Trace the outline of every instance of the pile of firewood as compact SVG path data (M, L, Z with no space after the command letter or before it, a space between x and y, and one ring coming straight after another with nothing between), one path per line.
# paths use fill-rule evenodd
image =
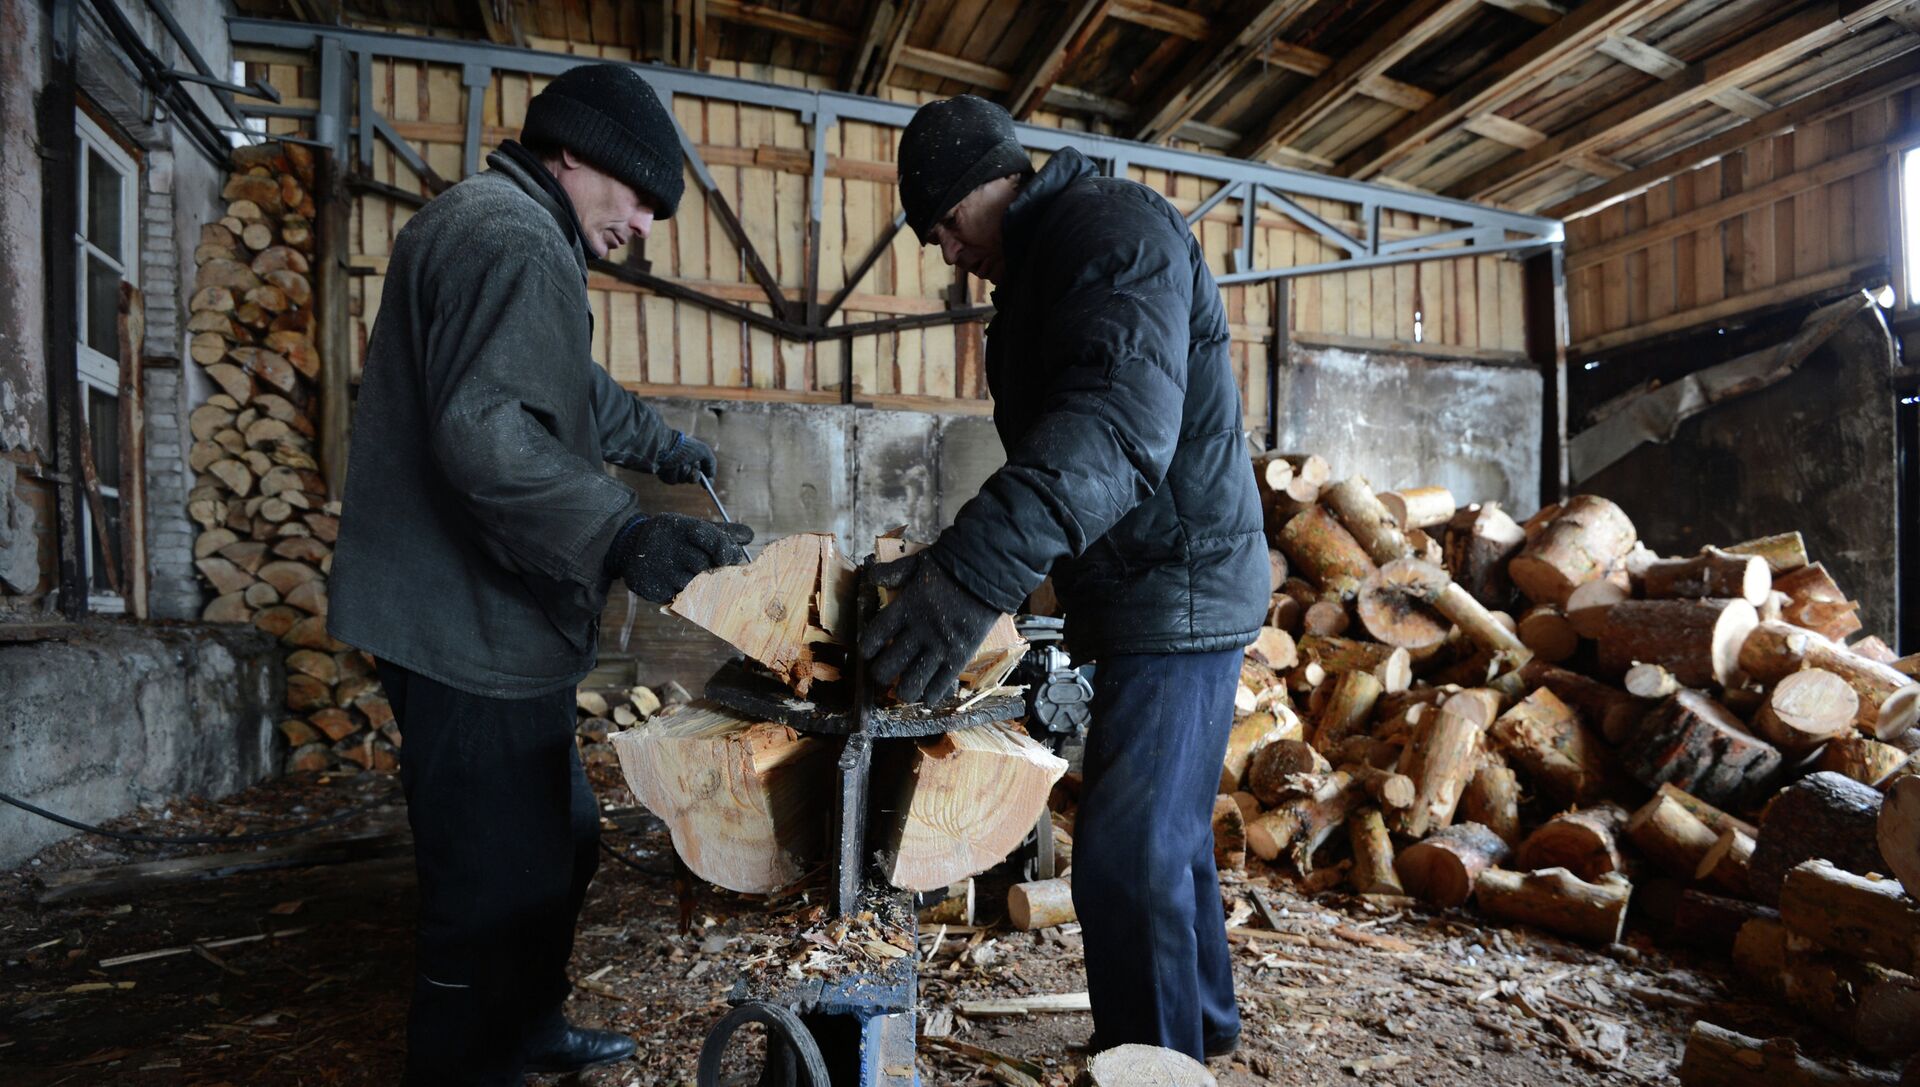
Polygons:
M187 510L200 529L194 548L197 567L216 595L202 613L207 621L249 623L281 640L286 649L287 707L293 715L278 725L291 746L288 770L328 770L345 763L384 771L397 767L398 730L368 658L326 634L327 581L340 512L319 469L315 446L320 359L313 342L314 314L311 279L314 161L310 150L293 143L267 143L237 149L226 189L227 215L202 228L189 327L191 355L220 390L190 414L190 466L196 475Z
M1270 455L1256 460L1271 541L1275 588L1266 628L1248 650L1215 819L1218 856L1231 868L1248 853L1293 867L1309 887L1406 896L1602 943L1618 940L1632 897L1637 911L1695 941L1718 942L1766 987L1879 1057L1918 1049L1920 907L1893 882L1867 876L1920 866L1919 660L1897 659L1877 637L1842 642L1862 628L1856 610L1795 532L1668 559L1645 549L1625 513L1606 499L1582 494L1518 524L1493 504L1460 508L1438 487L1376 494L1363 478L1335 481L1320 457ZM1874 821L1888 790L1887 825L1876 842ZM1862 952L1864 932L1896 952Z

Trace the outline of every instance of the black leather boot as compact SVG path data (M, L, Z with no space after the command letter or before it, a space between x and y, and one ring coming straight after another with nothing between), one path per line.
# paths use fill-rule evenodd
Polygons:
M528 1052L525 1069L529 1073L568 1073L628 1059L637 1051L633 1038L621 1033L563 1024L559 1030L534 1041Z

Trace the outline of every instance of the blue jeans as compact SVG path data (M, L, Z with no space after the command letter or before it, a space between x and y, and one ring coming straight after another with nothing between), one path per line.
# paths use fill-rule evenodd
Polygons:
M1076 818L1071 874L1073 895L1083 937L1097 1048L1140 1042L1177 1050L1200 1060L1205 1048L1231 1042L1240 1029L1213 849L1211 816L1229 731L1242 651L1122 656L1099 660L1084 765L1083 793Z

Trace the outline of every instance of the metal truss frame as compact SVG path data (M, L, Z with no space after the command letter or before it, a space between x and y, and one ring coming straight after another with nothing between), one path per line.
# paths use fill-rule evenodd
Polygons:
M1523 256L1560 246L1565 239L1562 222L1398 188L1097 135L1020 123L1015 129L1023 146L1048 153L1074 146L1113 177L1135 168L1165 171L1217 182L1217 190L1186 217L1190 226L1227 199L1240 201L1240 223L1223 286L1430 260L1499 254ZM700 305L789 339L809 342L983 320L992 307L968 305L964 290L954 290L944 312L857 322L831 323L904 225L904 215L895 218L830 301L819 302L820 231L828 159L825 134L842 121L904 128L915 106L836 92L771 85L653 65L634 64L670 108L675 95L795 112L810 134L809 210L804 294L796 300L783 293L689 136L679 130L683 152L706 204L741 253L744 267L766 296L771 315L658 276L641 259L624 264L596 260L594 269L661 294ZM238 17L227 20L233 44L317 53L322 91L317 108L256 105L242 107L253 115L311 118L315 140L357 165L351 186L410 203L425 202L419 194L370 179L375 140L384 141L432 193L449 185L373 106L370 74L373 58L460 66L466 94L462 164L469 174L479 168L484 90L501 71L551 77L596 59L493 44ZM1347 254L1339 259L1304 266L1256 267L1253 240L1259 206L1275 209ZM1379 237L1383 212L1405 213L1459 225L1428 234L1386 242ZM1358 205L1363 231L1357 237L1315 215L1298 201L1303 197Z

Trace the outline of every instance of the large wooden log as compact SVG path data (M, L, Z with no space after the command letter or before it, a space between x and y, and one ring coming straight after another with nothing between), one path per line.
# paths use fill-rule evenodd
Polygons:
M1881 710L1892 697L1905 689L1915 686L1916 681L1892 666L1858 655L1842 645L1823 638L1807 643L1804 655L1804 666L1825 670L1841 677L1858 695L1860 702L1853 722L1862 730L1882 740L1892 739L1911 728L1911 716L1883 720Z
M1591 804L1608 791L1610 756L1599 738L1588 729L1575 711L1546 687L1540 687L1502 714L1493 724L1488 736L1494 747L1522 768L1535 786L1562 804Z
M1912 899L1920 902L1920 777L1908 776L1893 782L1886 795L1876 825L1876 842L1889 869L1900 881Z
M1882 805L1882 795L1870 787L1837 774L1818 771L1784 788L1770 803L1760 823L1751 864L1754 900L1770 905L1777 904L1785 874L1803 861L1822 857L1848 872L1863 873L1886 870L1877 840L1877 823Z
M1890 1087L1899 1081L1892 1074L1857 1068L1842 1068L1823 1064L1801 1055L1795 1042L1787 1038L1764 1040L1749 1037L1701 1020L1692 1026L1678 1073L1682 1087Z
M1445 708L1424 718L1416 728L1400 764L1400 772L1412 779L1416 787L1416 799L1408 808L1387 814L1390 827L1411 837L1422 837L1431 830L1449 825L1464 789L1476 769L1482 728L1472 720Z
M1320 506L1314 506L1296 515L1284 525L1277 542L1293 567L1320 589L1346 598L1354 595L1365 580L1375 572L1376 566L1366 551L1331 512Z
M1513 862L1522 869L1565 868L1585 881L1592 882L1607 874L1622 871L1622 860L1616 837L1630 817L1624 809L1609 803L1562 813L1544 823L1519 844Z
M1385 505L1381 502L1364 477L1354 476L1328 487L1321 495L1321 501L1339 520L1375 563L1382 565L1414 556L1414 552L1401 528Z
M1859 709L1859 695L1842 677L1822 669L1809 667L1785 677L1776 684L1752 719L1753 730L1787 755L1803 755L1825 743L1851 731Z
M1892 881L1868 878L1844 871L1823 860L1815 859L1801 863L1788 872L1780 889L1779 906L1781 920L1794 932L1834 952L1876 963L1909 974L1920 973L1920 906Z
M1744 643L1759 621L1753 605L1738 599L1703 600L1628 600L1612 606L1598 642L1600 668L1612 676L1622 676L1634 663L1656 663L1668 668L1681 683L1690 687L1733 686L1739 673L1739 659Z
M1849 734L1834 738L1822 747L1813 765L1818 770L1835 772L1869 785L1879 787L1907 769L1912 756L1897 746L1857 734Z
M718 568L699 575L667 606L670 611L706 629L765 666L803 696L815 680L840 678L840 658L842 647L826 622L848 597L823 602L823 596L851 592L853 567L840 553L832 534L801 534L772 541L747 565Z
M667 824L675 849L696 875L719 886L746 893L769 893L801 878L819 854L824 823L820 816L833 758L833 745L782 725L753 722L704 702L677 706L611 738L627 783L638 800Z
M1772 574L1765 560L1757 556L1735 554L1708 546L1697 556L1685 559L1661 559L1648 564L1642 576L1643 593L1649 599L1684 598L1740 598L1757 607L1766 601L1773 586Z
M1531 661L1522 667L1519 674L1521 680L1530 687L1545 687L1578 711L1587 722L1596 726L1608 742L1618 744L1629 740L1653 704L1618 688L1573 671L1538 661Z
M1507 844L1488 828L1475 823L1463 823L1442 829L1401 851L1396 862L1397 873L1410 895L1437 906L1450 907L1463 905L1473 894L1480 874L1504 861L1509 851Z
M1362 626L1379 642L1412 650L1425 650L1439 645L1446 640L1451 625L1430 605L1442 587L1445 573L1425 561L1390 562L1365 580L1359 590L1356 607Z
M1912 1028L1920 1019L1920 984L1911 976L1825 950L1782 922L1758 917L1743 924L1733 949L1736 969L1755 984L1815 1022L1871 1054L1882 1057L1903 1056L1920 1050L1920 1033Z
M1628 772L1650 789L1669 783L1715 806L1741 807L1768 788L1781 764L1780 752L1751 733L1724 707L1697 692L1683 690L1659 705L1642 720L1631 745L1623 753L1623 762Z
M1610 500L1591 495L1576 495L1508 565L1513 583L1534 602L1564 606L1570 593L1578 586L1603 577L1628 554L1636 538L1635 529L1625 513Z
M1473 896L1480 910L1494 918L1533 926L1584 941L1606 944L1618 942L1627 912L1632 885L1617 872L1601 876L1597 882L1588 882L1561 867L1531 872L1514 872L1491 867L1478 875Z
M1177 1051L1145 1044L1131 1043L1105 1050L1093 1057L1086 1069L1085 1080L1089 1087L1216 1087L1216 1079L1200 1060Z
M882 808L891 815L873 834L888 881L899 888L920 891L934 890L983 871L1000 862L1019 845L1044 811L1051 787L1066 770L1067 763L1017 728L988 724L917 741L897 781L897 793Z
M1646 856L1668 873L1682 879L1692 880L1701 861L1714 846L1718 836L1697 818L1669 797L1657 795L1631 815L1625 828L1627 835Z
M1377 808L1367 808L1349 817L1348 828L1354 863L1349 879L1357 893L1401 895L1405 893L1394 866L1395 849L1381 813Z
M1504 608L1512 594L1512 584L1507 572L1508 563L1517 555L1526 538L1520 526L1494 503L1468 507L1456 514L1449 523L1443 547L1446 566L1461 585L1488 608Z

